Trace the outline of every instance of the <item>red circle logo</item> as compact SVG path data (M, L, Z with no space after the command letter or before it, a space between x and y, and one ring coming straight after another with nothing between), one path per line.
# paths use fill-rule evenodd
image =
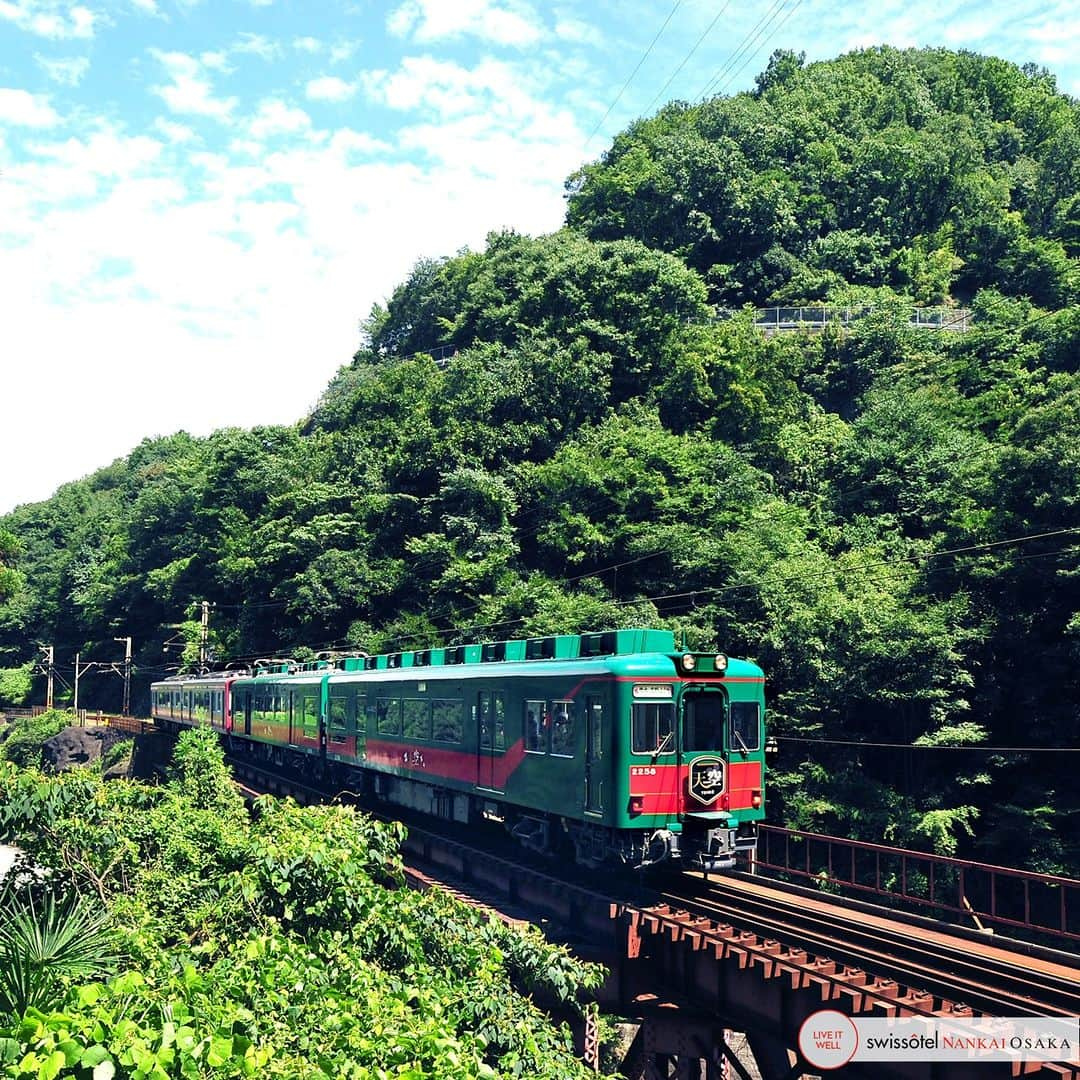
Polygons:
M837 1069L848 1063L854 1057L859 1043L858 1032L851 1018L837 1010L820 1010L807 1017L799 1029L798 1048L804 1059L812 1066L825 1070Z

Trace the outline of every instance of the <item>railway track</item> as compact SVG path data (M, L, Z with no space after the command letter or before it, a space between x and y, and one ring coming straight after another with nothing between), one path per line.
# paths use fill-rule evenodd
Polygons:
M683 875L676 886L648 887L630 877L606 876L603 890L613 911L617 908L659 913L668 919L691 920L702 933L735 934L768 950L781 945L789 952L802 953L808 969L834 963L839 980L849 976L855 984L869 976L899 984L896 995L906 1001L920 1000L927 1014L971 1011L993 1015L1080 1015L1080 974L1075 957L1019 946L1025 953L1007 947L997 939L985 942L949 933L925 919L896 920L867 906L839 907L800 888L741 875L706 881L695 875ZM418 878L446 885L465 899L479 892L478 900L498 909L497 890L506 882L506 898L520 917L524 905L513 882L527 878L550 880L552 891L587 893L600 900L595 880L550 864L540 867L527 856L504 848L497 853L471 845L460 827L442 831L441 823L408 823L416 847L428 853L418 868ZM232 763L245 777L244 789L252 796L265 792L293 795L306 802L324 800L335 795L239 758ZM536 921L546 921L560 904L553 898L550 908L533 888ZM461 849L452 857L439 852L450 848Z
M928 920L898 921L860 906L859 910L840 908L803 890L759 881L745 874L728 879L712 880L660 893L660 903L772 940L889 979L935 996L937 1009L945 1002L965 1004L975 1011L993 1015L1080 1016L1080 974L1075 957L1039 949L1039 954L1018 952L990 940L971 940L930 925Z

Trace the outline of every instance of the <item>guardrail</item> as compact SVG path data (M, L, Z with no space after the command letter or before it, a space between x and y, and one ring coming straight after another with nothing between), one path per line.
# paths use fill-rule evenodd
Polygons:
M984 922L1080 941L1080 880L903 849L884 845L764 825L759 827L759 845L755 867L811 881L827 888L845 888L899 900L974 920L979 927Z
M847 325L870 314L873 309L868 307L811 306L756 308L754 324L767 331L820 330L831 324ZM964 332L971 327L972 318L970 309L928 308L915 308L908 321L912 326L925 329ZM741 313L736 309L717 309L716 321L729 319Z

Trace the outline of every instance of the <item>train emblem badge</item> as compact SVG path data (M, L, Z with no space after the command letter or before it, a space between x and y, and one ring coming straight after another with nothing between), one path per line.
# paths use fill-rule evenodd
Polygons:
M689 769L688 789L691 796L704 805L710 804L723 792L725 785L725 765L722 759L714 757L700 757L691 763Z

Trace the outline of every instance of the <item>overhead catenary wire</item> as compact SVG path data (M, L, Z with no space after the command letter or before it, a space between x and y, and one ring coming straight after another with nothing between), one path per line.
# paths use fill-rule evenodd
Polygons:
M642 56L605 112L593 129L586 141L586 148L590 144L620 100L634 78L649 56L683 0L675 0L674 5Z
M646 115L660 99L694 54L705 39L713 29L730 4L730 0L725 0L719 10L672 74L642 112Z
M773 11L783 7L787 0L773 0L772 6L760 17L758 21L744 37L713 76L708 81L698 93L697 98L702 99L706 97L719 82L723 75L730 71L737 58L741 56L751 37L765 21Z
M949 750L1007 754L1052 753L1080 753L1080 747L1049 746L1004 747L1000 746L989 746L974 743L964 744L899 743L840 739L821 737L782 735L777 734L771 736L780 742L790 742L892 750Z
M852 569L858 572L890 566L992 550L1038 540L1080 533L1078 526L983 543L902 556L893 559L870 561ZM673 599L684 599L717 595L732 591L761 587L763 581L759 579L724 585L664 594L608 601L609 606L622 607ZM515 618L450 630L437 636L444 638L486 630L501 629L528 621L533 616L524 616ZM810 575L800 572L780 579L779 584L818 579L826 574ZM390 640L399 641L408 640L406 636Z
M769 42L779 32L801 4L803 0L795 0L795 3L782 16L779 23L769 32L769 28L781 12L776 13L759 33L759 37L752 42L740 66L730 74L726 78L719 88L720 92L735 81L749 63ZM768 31L763 41L760 40L760 34Z

